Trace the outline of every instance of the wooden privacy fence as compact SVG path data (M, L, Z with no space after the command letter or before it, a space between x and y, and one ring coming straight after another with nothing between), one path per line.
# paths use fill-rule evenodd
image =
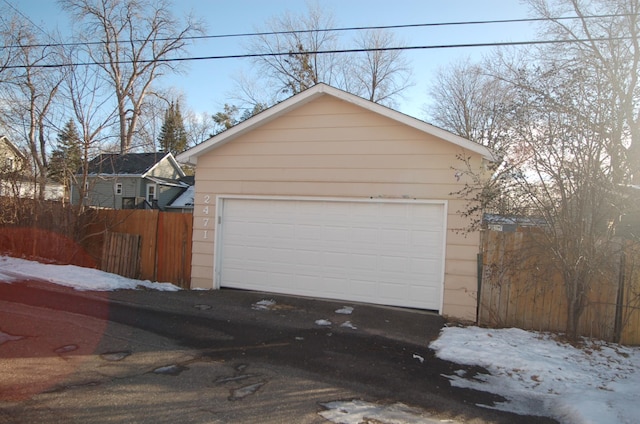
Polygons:
M162 212L155 210L92 210L90 214L90 223L85 229L87 236L85 247L94 257L99 258L99 267L104 270L127 276L146 280L162 282L169 282L184 288L190 288L192 233L192 214Z
M496 327L515 327L533 330L564 332L567 326L567 303L563 284L559 274L554 271L547 254L535 244L535 233L486 231L483 235L482 267L478 307L478 324ZM580 319L578 330L580 335L635 345L640 344L640 250L636 245L628 244L623 249L624 253L615 261L616 267L601 270L599 279L588 292L588 304Z
M0 253L9 253L14 256L36 259L54 263L71 264L87 267L96 267L95 258L88 254L77 241L75 229L76 216L73 209L68 205L50 201L35 201L31 199L0 197Z

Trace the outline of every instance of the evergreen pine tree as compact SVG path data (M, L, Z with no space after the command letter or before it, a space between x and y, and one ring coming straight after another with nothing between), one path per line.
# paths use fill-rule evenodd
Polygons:
M82 163L82 153L80 136L74 121L70 119L65 125L61 132L57 135L57 149L53 151L49 164L49 177L55 181L64 184L66 190L69 185L71 176L76 174Z
M158 140L161 149L165 152L170 152L174 155L183 151L187 146L187 136L182 116L181 115L179 103L174 104L173 101L165 113L164 121L160 133Z

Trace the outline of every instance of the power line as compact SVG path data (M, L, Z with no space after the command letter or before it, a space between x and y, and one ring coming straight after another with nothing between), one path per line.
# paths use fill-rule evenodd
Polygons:
M159 62L165 63L172 62L211 60L236 59L267 57L289 56L311 54L333 54L358 53L380 51L419 50L458 48L495 47L554 44L594 42L624 40L628 40L633 37L605 37L607 38L587 39L538 40L507 42L475 43L449 44L395 47L375 48L340 49L296 52L282 52L228 55L175 58L140 60L134 61L128 60L113 62L84 62L53 64L15 65L4 66L4 69L14 69L30 67L35 68L57 68L71 66L91 66L96 65L105 66L113 63L118 64L146 63Z
M191 36L181 38L184 40L199 40L248 37L264 36L287 35L323 32L339 32L354 31L400 29L432 27L455 26L518 23L583 19L594 19L637 16L637 14L602 14L604 15L573 16L541 18L527 18L492 20L470 21L438 22L434 23L405 24L377 26L361 26L321 29L292 30L263 32L223 34L213 35ZM20 46L0 46L0 49L23 47L53 47L103 45L105 41L88 41L84 42L76 42L35 44ZM149 40L137 39L132 40L119 40L115 43L145 42ZM176 37L166 37L162 38L155 38L154 41L173 41L177 39ZM12 7L6 0L2 0ZM14 8L19 14L24 15ZM34 23L27 18L32 24Z
M49 36L41 27L36 24L27 16L23 13L7 0L3 0L3 2L18 14L28 21L29 22L36 28L46 36L49 37ZM43 45L39 47L44 47L44 45ZM18 46L13 46L16 47Z

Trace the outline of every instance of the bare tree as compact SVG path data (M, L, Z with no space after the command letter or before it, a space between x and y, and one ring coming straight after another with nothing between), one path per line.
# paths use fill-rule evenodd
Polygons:
M74 196L79 200L78 216L83 213L84 205L83 200L87 194L88 168L90 160L106 147L111 137L111 128L116 124L118 112L114 99L115 95L104 79L100 77L98 68L93 67L70 65L63 86L63 95L66 101L71 107L73 119L79 126L79 134L81 149L81 166L80 173L72 175L73 185L77 191ZM74 50L67 51L68 63L74 63Z
M433 114L441 123L463 135L498 147L505 156L493 177L488 180L474 176L471 183L458 194L470 200L469 210L475 212L483 208L496 208L505 195L513 199L518 196L520 211L526 210L543 224L537 239L563 283L567 307L567 333L575 338L591 291L613 274L621 246L615 235L620 216L631 210L638 210L626 188L638 173L637 142L639 91L637 86L638 62L638 0L611 1L531 0L535 13L548 18L541 33L550 38L573 41L526 50L527 61L500 53L493 56L491 61L481 65L462 65L450 74L451 81L446 90L434 89L439 96ZM570 14L578 16L575 21L550 19Z
M357 47L367 51L357 55L352 59L349 74L344 80L347 91L361 96L373 102L393 106L396 98L411 86L411 69L401 49L405 44L398 41L393 33L387 30L369 30L358 33L355 40Z
M188 141L188 147L196 146L212 136L215 130L214 126L214 122L211 118L210 114L205 113L197 114L193 111L187 110L184 114L184 118Z
M262 86L269 87L269 101L264 100L265 96L256 96L254 88L246 89L246 78L240 81L238 92L243 92L253 99L259 97L262 104L272 104L321 82L337 87L375 102L391 105L410 86L411 72L402 50L403 46L392 33L383 31L371 31L359 33L353 40L345 40L332 28L336 27L333 13L317 3L307 2L307 13L296 15L288 12L270 20L265 29L260 29L261 34L248 47L249 53L258 55L255 60L257 73L256 78L265 82ZM367 50L358 55L337 53L347 42L353 44L350 48ZM257 102L241 98L240 102L255 106Z
M425 108L429 121L442 128L468 139L484 145L498 152L502 152L507 148L508 140L507 135L508 123L506 122L508 110L512 101L513 91L511 87L492 75L480 64L474 64L468 58L438 70L429 91L431 102Z
M602 74L602 85L597 89L608 91L609 100L610 128L611 142L609 149L616 181L623 184L626 178L632 176L636 181L640 181L640 104L639 100L640 54L640 0L526 0L533 12L538 16L547 18L549 23L543 27L543 34L555 39L573 40L573 43L563 43L552 50L553 56L561 66L576 67L588 67ZM560 20L555 18L564 14L578 16L577 20ZM613 15L603 21L589 17L598 15Z
M523 174L519 175L518 181L532 210L544 219L546 225L539 241L553 260L552 264L562 278L567 302L567 333L576 337L580 318L587 304L590 291L612 267L618 252L618 245L614 240L615 222L624 206L624 200L617 189L609 164L611 159L606 150L610 140L601 133L601 124L597 118L603 100L592 89L593 75L585 75L584 69L573 70L553 68L530 78L530 88L522 94L512 134L526 160Z
M318 51L331 51L337 48L338 37L336 32L326 30L335 27L333 15L320 7L319 3L307 3L308 9L307 14L296 15L289 12L271 19L267 24L266 30L260 31L263 35L257 36L248 47L249 52L261 55L255 58L256 67L259 71L277 92L279 96L295 94L319 82L324 82L330 84L334 83L338 58L336 54L317 54Z
M59 62L61 52L46 45L52 40L48 38L43 42L37 37L28 23L15 16L12 21L11 32L5 33L7 45L13 50L10 62L3 73L5 77L4 83L0 86L4 119L4 124L10 128L14 134L19 135L29 151L34 173L34 194L37 198L44 199L48 170L48 156L49 132L55 119L51 118L60 86L64 77L64 69L60 68L47 69L46 66Z
M496 157L503 158L503 162L493 163L486 165L493 178L486 179L486 175L472 175L467 172L466 158L461 157L461 168L458 175L467 174L474 183L468 185L457 194L469 201L465 215L473 216L474 229L481 224L481 212L488 212L509 215L519 215L529 213L530 209L518 180L526 159L512 135L513 115L516 104L517 91L514 84L504 80L503 74L511 69L508 65L498 70L492 69L508 59L510 63L520 63L521 56L509 54L501 51L483 63L474 63L467 58L440 69L433 80L429 92L431 102L424 106L428 121L455 134L488 147L494 151Z
M114 90L117 103L120 145L120 152L127 152L133 146L133 138L140 120L145 99L152 91L152 83L167 72L175 72L177 68L173 60L188 47L188 37L201 32L203 25L189 17L183 25L173 17L167 1L135 0L62 0L61 4L76 20L84 25L83 34L87 34L84 41L102 40L100 44L88 43L86 54L102 71Z
M20 21L15 15L3 9L0 9L0 38L2 41L3 47L0 51L0 82L2 82L6 79L10 78L10 72L7 71L7 67L13 64L15 56L16 56L19 50L19 46L14 43L17 34L23 31L24 22Z

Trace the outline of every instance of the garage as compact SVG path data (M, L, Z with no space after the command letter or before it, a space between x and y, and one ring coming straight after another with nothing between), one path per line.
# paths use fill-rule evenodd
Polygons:
M192 289L217 289L224 287L432 310L455 319L474 321L477 315L479 231L473 226L478 216L468 209L476 204L467 190L488 175L494 156L487 148L411 117L327 85L320 83L283 101L184 152L176 158L195 167L191 279Z
M446 224L446 201L386 199L339 199L220 196L217 200L216 246L214 272L218 287L243 289L441 311L443 292Z

